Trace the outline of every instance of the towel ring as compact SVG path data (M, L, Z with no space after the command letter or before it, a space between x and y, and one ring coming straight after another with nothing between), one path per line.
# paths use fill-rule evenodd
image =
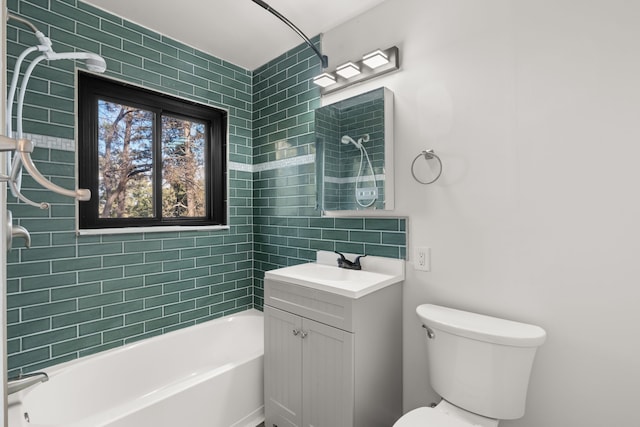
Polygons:
M419 155L415 157L411 165L411 172L414 179L418 182L426 185L431 184L438 180L442 174L443 168L442 162L439 156L435 154L434 149L429 149L427 150L423 150ZM434 158L438 161L439 165L439 171L437 175L433 180L427 182L419 180L416 176L414 170L415 163L420 157L424 157L426 161Z

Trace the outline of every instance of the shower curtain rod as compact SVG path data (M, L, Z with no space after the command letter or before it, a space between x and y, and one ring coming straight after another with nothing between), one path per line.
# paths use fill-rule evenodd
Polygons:
M296 26L284 16L270 6L263 0L251 0L255 3L262 7L266 10L271 13L287 25L301 37L314 51L321 61L322 67L324 69L328 67L328 57L324 55L317 49L306 35Z

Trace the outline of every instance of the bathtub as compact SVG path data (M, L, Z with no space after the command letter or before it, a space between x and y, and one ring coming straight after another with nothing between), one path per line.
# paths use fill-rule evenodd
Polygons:
M46 369L50 380L10 396L9 409L9 427L254 427L263 421L263 314L256 310L249 310L87 357Z

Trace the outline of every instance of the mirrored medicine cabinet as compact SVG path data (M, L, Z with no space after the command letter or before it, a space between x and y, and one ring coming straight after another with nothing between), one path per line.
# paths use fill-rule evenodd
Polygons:
M393 93L388 89L383 87L329 104L316 109L315 124L318 196L318 206L324 216L383 216L394 209L393 138Z

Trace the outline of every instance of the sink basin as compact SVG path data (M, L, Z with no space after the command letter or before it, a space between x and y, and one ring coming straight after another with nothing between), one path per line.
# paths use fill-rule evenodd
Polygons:
M294 284L328 292L352 298L358 298L404 280L404 261L377 257L367 257L367 264L363 263L363 270L350 270L319 262L303 264L272 270L265 273L265 278ZM378 267L383 267L384 272L370 271L365 268L368 264L372 267L377 264ZM393 269L394 265L386 263L397 263L397 267ZM335 255L331 255L331 259L335 262Z

